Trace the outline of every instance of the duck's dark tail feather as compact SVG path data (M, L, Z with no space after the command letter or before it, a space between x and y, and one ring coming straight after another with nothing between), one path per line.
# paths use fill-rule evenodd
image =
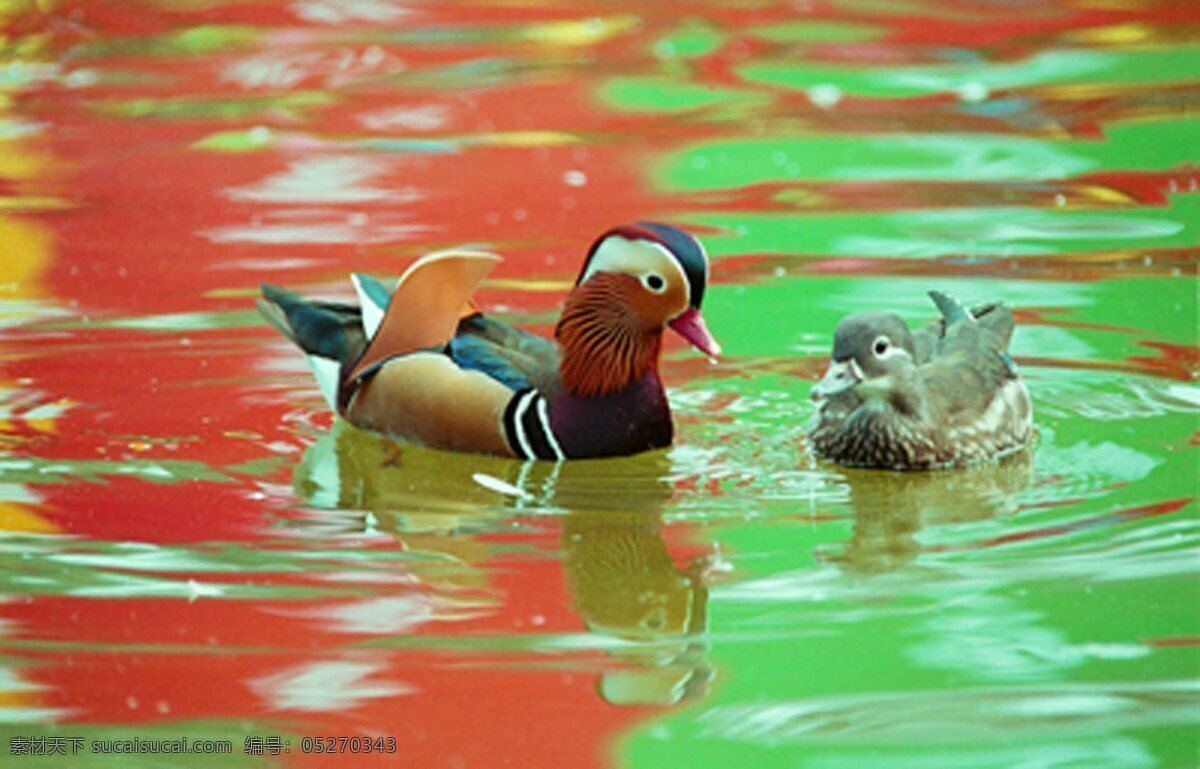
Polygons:
M366 344L359 308L349 305L305 299L289 289L263 283L261 287L263 297L256 302L259 311L269 323L308 354L332 360L342 364L351 362L360 355Z
M346 368L360 356L367 343L363 329L360 309L354 306L306 299L287 289L263 283L261 287L263 297L256 302L259 310L268 322L304 351L324 398L332 409L338 410L340 386Z
M939 291L934 290L927 292L939 310L948 326L961 321L973 323L975 319L971 312L960 302L950 295Z

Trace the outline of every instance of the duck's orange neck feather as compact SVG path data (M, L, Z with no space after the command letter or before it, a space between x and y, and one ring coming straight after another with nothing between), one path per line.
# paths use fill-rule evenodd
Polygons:
M633 299L640 287L636 277L618 274L597 274L569 294L555 333L562 350L559 376L566 390L578 396L597 397L619 391L657 367L661 346L661 328L648 328L638 321Z

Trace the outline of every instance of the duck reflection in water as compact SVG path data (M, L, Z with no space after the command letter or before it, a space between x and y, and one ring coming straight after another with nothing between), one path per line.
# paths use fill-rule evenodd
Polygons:
M321 511L297 525L339 530L348 534L385 533L401 541L408 552L432 555L426 574L420 561L413 564L416 579L450 590L487 588L491 546L476 535L494 529L497 517L514 512L544 513L561 522L559 546L573 608L591 632L608 640L602 644L613 662L604 666L598 685L599 695L613 704L668 704L705 695L714 675L707 658L706 613L710 557L674 558L664 536L662 509L672 495L671 462L664 452L576 463L520 462L499 458L443 452L408 444L398 444L340 421L307 450L293 477L296 492ZM481 473L514 488L508 497L471 479ZM446 569L448 559L466 568Z
M613 704L668 704L705 695L714 675L707 659L706 616L710 559L702 555L677 564L665 542L661 512L671 493L669 460L662 453L593 463L593 468L564 464L556 484L556 502L569 510L562 527L561 548L575 610L593 632L625 642L611 653L624 667L604 673L600 682L600 695Z
M1014 513L1019 506L1018 495L1030 484L1033 468L1032 451L1027 449L996 462L958 470L911 473L896 471L837 469L850 490L850 503L855 517L852 537L839 554L829 557L847 573L868 574L892 572L916 558L923 549L916 535L926 526L974 522Z

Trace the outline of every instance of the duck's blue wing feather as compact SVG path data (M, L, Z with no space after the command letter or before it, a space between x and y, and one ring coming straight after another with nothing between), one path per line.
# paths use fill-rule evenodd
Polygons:
M545 393L553 390L557 376L558 354L557 345L549 340L480 315L473 315L460 322L458 331L447 347L448 354L461 368L480 371L515 391L533 388Z
M449 355L461 368L479 371L500 382L514 391L532 388L528 373L515 366L512 361L487 340L475 336L467 335L455 337L449 344Z

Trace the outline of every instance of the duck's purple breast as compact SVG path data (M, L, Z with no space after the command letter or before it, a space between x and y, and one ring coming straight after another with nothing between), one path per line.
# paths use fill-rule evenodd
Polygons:
M555 437L568 458L589 458L626 455L669 446L674 438L669 406L658 374L652 371L623 389L605 396L586 398L563 392L550 406L550 419Z

